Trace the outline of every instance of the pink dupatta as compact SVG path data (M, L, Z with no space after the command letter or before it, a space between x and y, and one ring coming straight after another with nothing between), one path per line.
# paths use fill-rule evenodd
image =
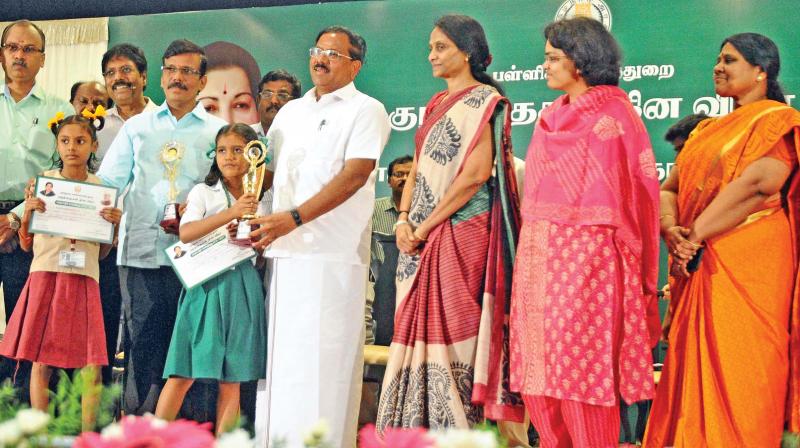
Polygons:
M595 86L571 103L567 95L559 97L540 117L530 143L526 164L525 195L522 207L522 216L525 221L539 220L577 226L607 226L615 229L616 236L637 261L642 288L627 286L622 304L623 323L619 353L619 387L622 397L629 402L647 398L652 392L652 381L648 390L640 390L641 379L634 381L631 376L640 377L646 369L624 367L640 365L641 358L657 342L660 330L657 302L659 185L653 152L645 127L633 109L625 92L614 86ZM630 310L647 309L646 317ZM646 330L642 324L644 318L647 323Z

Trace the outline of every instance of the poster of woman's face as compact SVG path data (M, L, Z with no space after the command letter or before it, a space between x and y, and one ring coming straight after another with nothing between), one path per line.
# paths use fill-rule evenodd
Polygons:
M199 94L198 98L208 112L225 120L230 123L237 123L254 124L259 122L259 117L257 105L258 83L261 77L258 65L253 57L247 50L231 42L218 41L204 47L208 61L206 86Z

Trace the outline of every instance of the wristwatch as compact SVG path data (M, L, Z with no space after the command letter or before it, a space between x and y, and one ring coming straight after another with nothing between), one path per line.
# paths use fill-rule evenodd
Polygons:
M289 211L297 227L300 227L303 223L302 219L297 209L293 209Z
M9 223L9 228L14 231L16 232L20 230L21 225L21 221L19 217L15 214L10 212L7 214L7 218Z

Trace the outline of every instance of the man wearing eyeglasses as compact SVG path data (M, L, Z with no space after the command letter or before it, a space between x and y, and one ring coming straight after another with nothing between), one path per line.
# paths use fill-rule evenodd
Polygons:
M260 121L251 126L260 138L265 137L273 121L279 110L291 100L301 96L301 84L297 77L286 70L279 69L271 71L264 75L259 84L258 112ZM273 194L273 187L264 192L267 211L271 209ZM265 287L269 289L269 281L272 271L270 262L266 264Z
M18 248L16 234L20 226L20 217L10 211L22 202L25 196L25 187L29 179L46 169L51 168L55 159L55 138L47 126L48 121L59 112L70 114L72 109L68 102L45 92L36 81L36 76L45 63L45 35L39 27L27 20L21 20L5 26L0 43L0 62L5 72L5 82L0 85L0 282L3 288L6 322L10 317L27 278L32 255Z
M391 196L376 198L374 211L371 220L371 226L373 237L371 243L371 266L385 270L381 267L385 258L383 249L377 240L383 236L394 236L395 224L399 217L399 209L404 187L412 166L413 157L406 155L393 160L388 164L387 175L387 182L391 190ZM387 328L377 328L381 335L373 334L373 342L379 345L387 345L391 336L391 330ZM394 304L394 297L377 297L373 296L374 300L385 301L390 300ZM368 290L368 303L371 295L372 281ZM371 320L371 306L367 318ZM372 343L368 338L367 343ZM376 335L379 340L375 341Z
M111 102L105 87L102 83L95 81L78 81L73 84L70 91L70 97L69 102L71 103L76 114L81 114L85 109L93 113L97 107L102 105L104 109L110 108Z
M264 75L259 84L258 110L259 114L260 122L251 126L260 137L265 137L277 113L287 102L300 96L301 92L301 84L297 77L287 71L282 69L271 71Z
M104 89L105 94L113 100L114 106L106 111L105 123L102 129L97 132L98 146L96 156L100 164L109 147L127 119L144 111L151 111L157 108L156 104L143 95L146 82L147 63L143 51L134 45L122 43L113 47L104 54L101 61L101 72L106 83ZM112 379L113 364L117 352L122 298L117 263L117 249L115 246L106 258L100 261L100 277L101 299L107 350L109 365L102 368L102 379L104 384L109 384ZM98 97L97 92L90 95L81 95L78 88L74 96L73 106L82 110L81 97Z
M202 48L187 40L180 39L171 43L162 57L161 86L165 94L166 102L150 112L143 112L127 119L113 141L97 174L104 183L121 189L130 188L124 200L124 212L120 226L117 262L119 266L125 322L125 349L126 363L123 402L125 414L141 414L154 411L163 382L161 378L176 314L181 284L170 265L164 249L177 241L177 226L161 226L170 186L159 156L163 148L176 145L184 148L176 179L178 202L184 202L190 188L204 179L212 163L206 154L215 147L215 134L226 122L207 113L196 97L206 82L206 59Z
M97 157L101 161L119 131L127 119L144 111L152 111L158 108L156 104L144 95L147 77L147 63L144 53L140 48L130 44L125 43L116 45L104 53L101 62L101 69L105 82L107 92L115 106L107 111L104 128L97 132L98 144Z
M336 447L355 447L357 418L363 366L364 310L369 257L370 223L374 202L376 163L389 137L390 127L384 105L354 88L353 82L363 65L366 46L365 39L348 29L337 26L321 30L310 52L309 68L314 87L302 97L288 103L278 112L267 134L274 156L274 214L253 220L261 226L250 235L259 239L255 248L267 248L265 255L273 259L269 317L270 321L267 378L260 386L256 423L257 437L264 447L267 440L286 438L289 447L303 446L301 436L311 423L324 418L331 426L326 440Z
M389 164L387 170L387 182L391 190L391 195L376 199L371 221L372 237L370 255L372 273L367 290L367 306L365 319L367 327L367 336L364 343L370 344L387 345L391 336L391 326L383 325L383 329L378 322L373 323L373 308L378 292L374 290L374 281L377 276L377 270L384 272L392 269L383 267L385 256L383 248L379 242L387 237L394 237L395 224L399 217L399 209L404 187L412 166L413 158L407 154L392 160ZM377 298L380 307L382 302L389 300L394 304L394 296Z

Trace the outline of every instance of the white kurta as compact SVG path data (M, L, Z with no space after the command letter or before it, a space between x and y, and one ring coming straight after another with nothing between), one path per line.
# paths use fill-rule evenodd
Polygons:
M355 447L363 361L364 303L369 255L370 225L374 202L376 169L365 185L338 207L276 240L264 254L274 260L269 312L267 379L259 383L256 418L256 435L259 447L267 446L267 441L285 440L289 448L301 447L304 434L322 418L331 426L327 440L336 447ZM348 159L379 159L390 132L389 120L382 103L356 90L352 83L317 100L313 89L301 98L287 103L277 115L268 133L271 148L274 152L273 211L286 211L297 207L316 194L339 173Z

